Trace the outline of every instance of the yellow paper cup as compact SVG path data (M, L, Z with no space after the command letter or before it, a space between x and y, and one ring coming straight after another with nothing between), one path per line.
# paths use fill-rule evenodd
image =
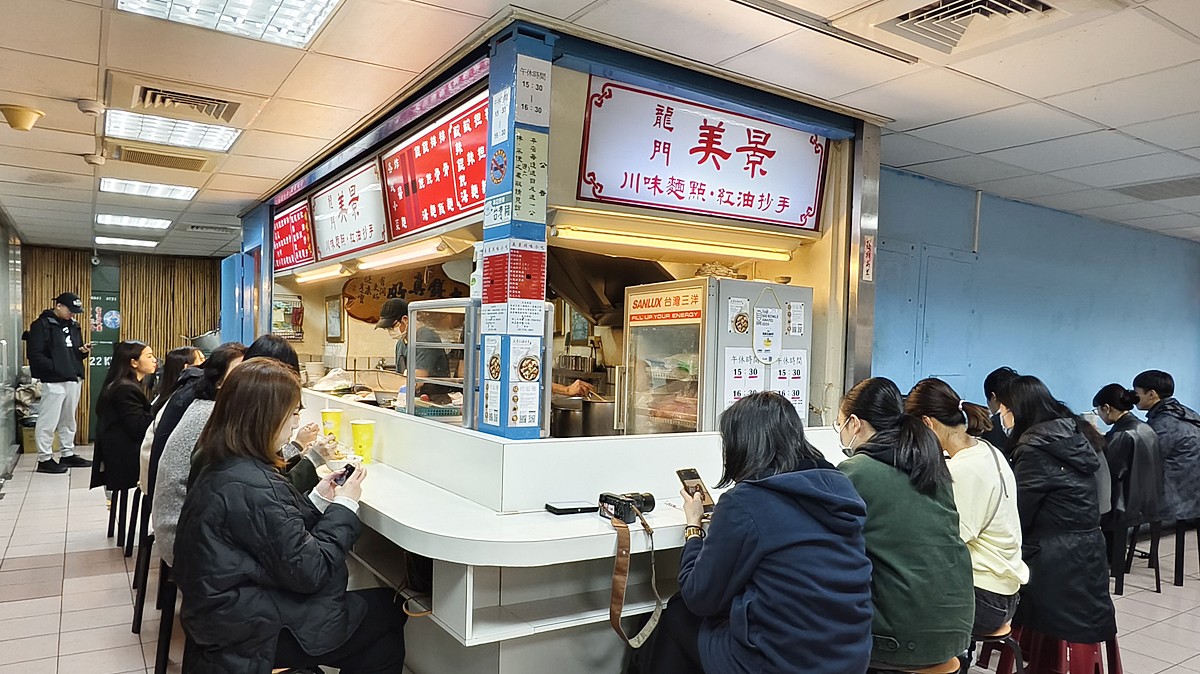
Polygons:
M375 438L375 421L371 420L356 420L351 422L352 440L353 446L355 453L363 459L363 463L371 463Z
M338 408L327 408L321 410L322 426L324 436L332 434L336 439L341 439L342 432L343 410Z

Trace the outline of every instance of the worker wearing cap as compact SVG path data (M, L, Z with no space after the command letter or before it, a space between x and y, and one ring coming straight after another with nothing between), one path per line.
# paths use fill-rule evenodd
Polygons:
M69 467L91 467L91 462L73 452L76 432L76 414L81 394L81 382L84 376L84 362L92 348L92 344L83 342L80 325L73 317L83 312L83 305L78 295L65 291L56 298L54 308L45 310L32 324L26 335L27 351L31 375L42 382L42 394L35 430L38 458L37 473L66 473ZM59 440L61 461L56 461L53 452L53 442L56 434Z
M397 373L417 378L439 377L448 379L451 375L448 356L444 349L430 348L419 349L409 371L408 355L409 351L408 337L409 327L408 304L404 299L393 298L388 300L382 305L380 319L376 325L376 329L385 329L390 337L396 340L395 356ZM416 336L419 343L440 343L441 339L435 331L428 326L418 325ZM448 389L440 386L423 384L415 393L445 393Z

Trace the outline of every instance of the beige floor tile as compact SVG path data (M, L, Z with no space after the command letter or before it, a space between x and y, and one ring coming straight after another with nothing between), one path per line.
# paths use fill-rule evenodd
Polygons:
M58 670L58 661L56 657L34 661L0 665L0 674L57 674ZM62 670L64 674L68 674L68 670Z
M63 612L113 606L126 606L132 612L132 600L130 591L126 589L109 589L68 595L63 595Z
M1118 634L1121 635L1129 634L1140 630L1146 627L1157 623L1158 621L1126 613L1122 613L1118 612L1117 618Z
M1197 633L1196 639L1200 639L1200 614L1193 612L1187 612L1162 621L1166 624L1190 630L1191 631Z
M64 580L63 585L63 594L76 594L84 592L114 589L130 590L130 581L129 574L125 572L121 572L113 574L81 577Z
M19 557L40 556L63 553L65 550L65 537L62 542L56 543L50 543L24 546L10 544L7 548L5 554L6 559L11 558Z
M11 664L58 657L58 635L54 634L47 635L36 636L0 641L0 649L3 653L3 662Z
M55 543L65 543L67 538L64 524L63 531L44 531L40 528L35 528L28 531L15 530L12 536L13 544L25 546Z
M65 612L61 613L61 631L66 632L91 629L116 625L131 626L132 618L132 606L119 605ZM157 616L157 612L151 614L149 610L144 614L148 616L152 615Z
M1136 601L1132 598L1118 600L1115 603L1117 609L1118 615L1129 614L1151 619L1157 622L1175 616L1183 611L1167 608Z
M59 630L59 614L52 614L13 618L0 621L0 632L5 638L14 639L57 634Z
M1138 632L1119 639L1119 645L1123 654L1127 652L1134 652L1173 664L1179 664L1200 654L1200 639L1190 646L1168 642Z
M0 587L12 585L52 581L62 582L63 574L61 567L45 567L41 568L7 571L0 571Z
M62 581L54 580L45 581L0 587L0 602L6 602L57 596L62 594Z
M0 564L0 571L5 571L54 566L62 567L64 563L64 554L40 555L39 556L15 558L10 559L6 557Z
M1197 644L1197 654L1200 654L1200 634L1186 628L1169 623L1173 618L1144 628L1138 631L1138 635L1143 635L1175 644L1184 644L1193 643Z
M1194 598L1175 593L1158 594L1151 592L1143 592L1132 598L1135 601L1173 610L1177 613L1188 611L1193 609L1200 608L1200 598Z
M141 642L138 635L132 633L128 624L120 624L111 626L95 628L73 632L62 633L58 646L60 656L130 646L139 646Z
M63 672L77 672L89 674L117 674L146 667L142 650L140 646L135 645L124 647L95 651L59 657L59 669Z
M0 603L0 620L53 614L57 616L61 610L61 596L42 598Z
M1123 671L1132 674L1156 674L1172 667L1172 663L1167 662L1153 657L1143 655L1133 651L1125 650L1122 639L1121 648L1121 655Z

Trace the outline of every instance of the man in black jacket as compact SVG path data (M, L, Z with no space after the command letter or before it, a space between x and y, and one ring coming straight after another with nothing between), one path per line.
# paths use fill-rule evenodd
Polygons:
M36 424L36 441L39 455L37 471L45 473L65 473L71 467L90 467L91 462L73 453L76 430L76 411L81 397L81 384L84 374L84 362L93 346L83 341L79 324L73 317L83 312L83 305L78 295L66 291L55 298L55 308L46 310L34 321L26 334L28 359L32 376L42 382L42 396ZM61 462L54 459L53 442L56 434L60 441Z

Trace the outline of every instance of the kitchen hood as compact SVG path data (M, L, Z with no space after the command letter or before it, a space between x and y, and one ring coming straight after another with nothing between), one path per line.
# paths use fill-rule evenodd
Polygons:
M623 324L623 310L625 287L674 280L673 276L658 262L624 257L615 257L569 249L552 245L547 248L547 294L549 299L561 298L595 324L603 326L619 326Z

